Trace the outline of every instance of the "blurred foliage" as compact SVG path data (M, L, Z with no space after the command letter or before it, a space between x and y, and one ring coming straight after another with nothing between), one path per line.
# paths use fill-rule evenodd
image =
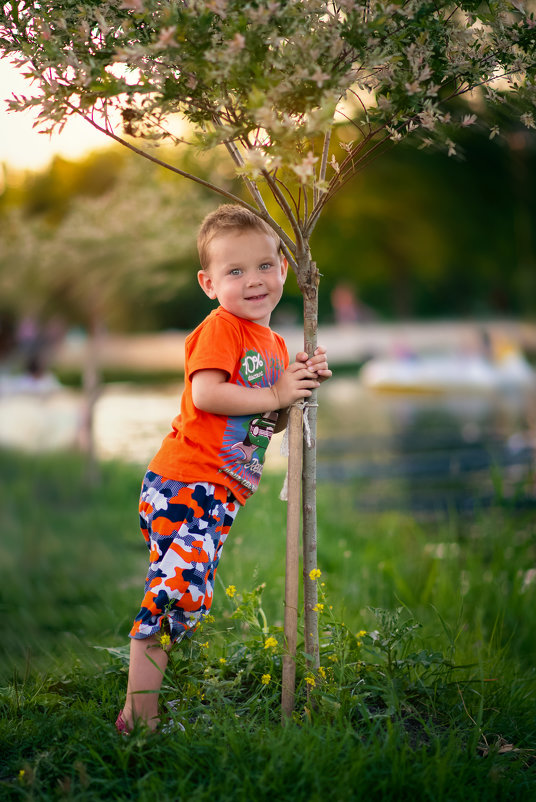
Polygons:
M177 297L189 273L196 277L195 235L199 222L212 206L213 199L210 193L174 176L159 166L117 150L94 153L76 164L57 157L45 171L14 181L8 174L5 190L0 200L0 283L2 317L13 319L28 315L42 322L53 317L63 319L67 325L90 327L96 323L118 330L159 328L158 303L165 305L168 297ZM210 174L216 169L214 157L204 157L199 168Z
M333 320L331 293L340 282L347 284L378 319L444 316L531 316L536 308L536 197L532 189L536 182L536 137L528 131L501 125L504 135L491 139L473 127L460 134L459 155L449 159L440 151L423 151L402 144L389 151L343 188L326 208L312 239L312 251L323 276L320 295L320 321ZM0 285L2 289L1 314L4 322L28 313L44 319L60 315L69 324L87 325L89 302L100 304L99 318L111 329L127 331L175 328L191 329L213 305L198 289L195 239L199 221L221 201L207 190L116 148L95 153L76 163L57 157L45 171L20 178L9 176L0 199ZM217 151L202 155L187 149L172 156L182 169L193 169L239 193L235 177ZM300 320L301 295L291 275L276 320Z
M382 317L393 318L445 316L528 315L536 312L536 196L532 190L536 183L536 138L527 132L515 129L493 141L473 129L460 133L460 155L451 159L437 151L421 151L402 144L383 156L340 192L326 209L312 240L313 253L325 277L321 303L324 319L329 313L329 292L343 276L353 284L361 299Z

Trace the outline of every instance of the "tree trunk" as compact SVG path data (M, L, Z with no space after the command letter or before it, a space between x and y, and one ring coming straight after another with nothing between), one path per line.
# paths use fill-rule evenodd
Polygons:
M283 725L288 720L294 708L298 608L299 586L299 546L301 514L300 516L302 459L302 412L298 406L293 405L290 409L288 424L289 438L287 508L287 531L286 554L285 589L284 632L285 636L285 652L283 656L281 709Z
M317 588L317 581L310 578L311 571L317 568L317 527L316 504L316 443L317 393L315 389L304 407L303 434L303 462L302 485L303 523L303 566L304 588L304 627L305 649L309 665L312 670L317 670L319 666L318 615L316 609L318 599ZM312 357L317 344L319 273L308 250L298 258L298 282L304 298L304 350Z

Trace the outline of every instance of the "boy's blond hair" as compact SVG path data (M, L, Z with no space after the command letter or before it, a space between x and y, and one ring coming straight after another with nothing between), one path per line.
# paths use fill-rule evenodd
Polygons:
M281 247L281 240L275 231L264 221L254 213L246 208L236 204L223 204L206 216L200 227L197 239L197 245L200 263L203 270L207 270L209 265L209 258L208 247L210 243L216 236L233 231L239 231L253 230L271 236L277 243L279 251Z

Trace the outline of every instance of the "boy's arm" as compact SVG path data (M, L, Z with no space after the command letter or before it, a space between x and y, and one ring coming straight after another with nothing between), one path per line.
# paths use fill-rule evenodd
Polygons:
M310 396L312 388L319 386L316 375L301 363L295 362L289 366L272 387L244 387L230 383L226 371L214 369L199 370L192 376L192 396L194 405L199 409L214 414L239 416L258 413L260 411L272 411L287 407L295 401Z
M196 371L192 378L192 396L194 405L199 409L213 414L230 415L246 415L264 411L271 411L285 409L296 401L310 396L312 389L318 387L321 381L329 377L332 372L328 370L325 349L317 349L314 356L309 360L306 354L298 354L297 360L288 367L272 387L243 387L228 382L228 375L224 370L206 369Z

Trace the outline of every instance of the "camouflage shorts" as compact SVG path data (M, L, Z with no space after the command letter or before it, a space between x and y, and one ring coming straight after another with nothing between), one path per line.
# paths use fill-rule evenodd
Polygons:
M144 478L140 499L140 525L150 552L150 565L145 584L145 595L129 636L138 639L149 637L160 630L164 619L168 619L171 639L175 642L185 634L191 635L203 616L207 614L212 604L214 581L223 546L239 507L238 503L225 487L202 482L190 484L166 479L148 470Z

